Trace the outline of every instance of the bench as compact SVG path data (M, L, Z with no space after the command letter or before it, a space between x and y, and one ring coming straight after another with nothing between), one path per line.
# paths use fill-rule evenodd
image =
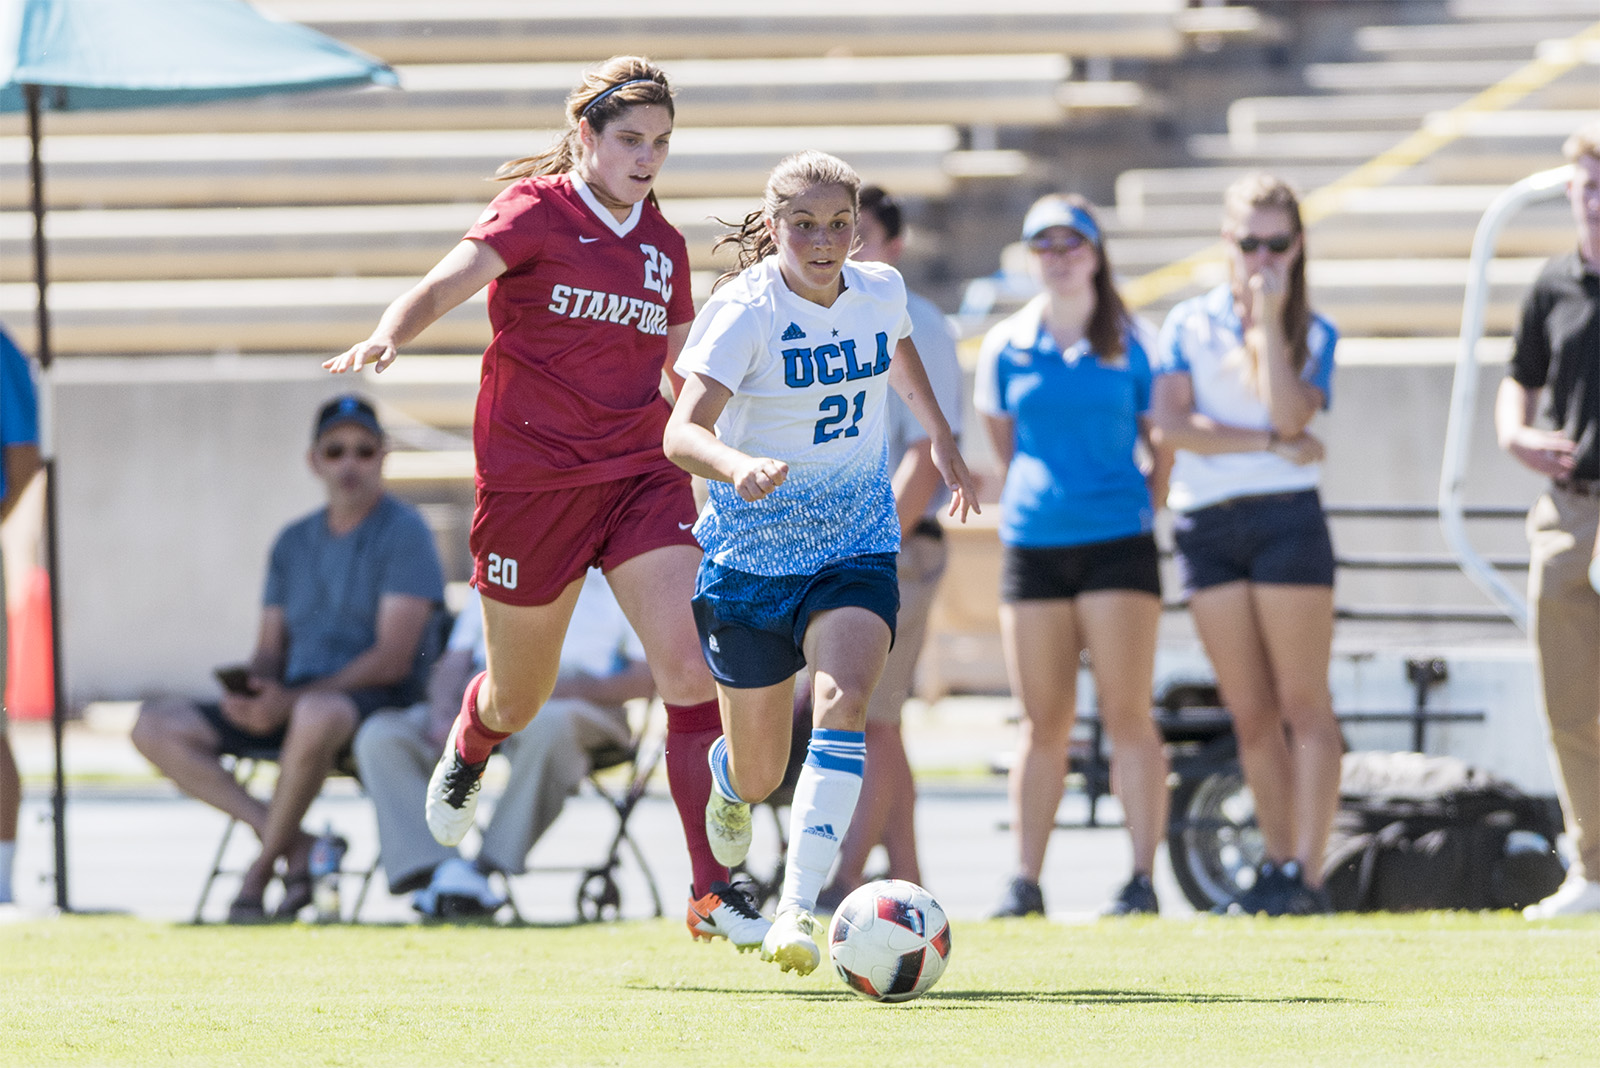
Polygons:
M884 55L1048 51L1065 55L1170 58L1182 53L1190 35L1248 35L1264 31L1266 24L1252 9L1198 17L1189 15L1187 0L1066 0L1050 5L1011 0L975 5L957 0L822 0L802 8L763 7L709 0L681 0L669 6L644 0L617 0L600 10L528 4L519 0L478 0L474 2L274 0L270 10L396 63L528 60L594 60L614 54L642 54L657 59L822 56L844 47L858 55Z

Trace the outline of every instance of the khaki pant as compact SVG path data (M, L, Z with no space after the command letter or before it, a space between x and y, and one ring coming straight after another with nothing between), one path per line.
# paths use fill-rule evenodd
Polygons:
M1529 596L1531 623L1567 832L1574 838L1586 878L1600 881L1600 596L1588 584L1587 571L1595 542L1600 500L1574 495L1554 487L1534 505L1527 518L1530 558Z
M899 724L903 705L913 691L915 671L924 644L928 620L940 580L946 568L948 552L943 539L915 533L906 539L898 556L897 565L900 604L896 625L895 643L889 654L882 674L868 706L867 722Z
M507 739L499 749L511 763L507 787L495 803L477 858L481 867L516 875L526 871L526 859L536 841L558 817L565 802L589 772L591 751L606 745L625 745L631 737L625 709L600 707L585 701L559 699L548 701L528 727ZM424 808L428 780L441 751L426 740L427 706L421 703L405 709L379 712L362 724L353 743L357 765L376 812L381 856L392 894L425 887L435 867L458 853L434 840L425 823Z

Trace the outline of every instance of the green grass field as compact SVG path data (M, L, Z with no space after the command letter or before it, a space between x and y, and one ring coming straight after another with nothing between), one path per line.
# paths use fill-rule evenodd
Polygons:
M802 980L720 944L693 945L679 924L668 921L559 928L409 927L186 927L107 917L70 917L0 926L0 1065L170 1065L887 1065L1339 1065L1594 1065L1600 1062L1600 923L1572 921L1532 926L1514 915L1435 914L1405 917L1105 922L1075 927L1041 921L956 923L951 967L931 994L901 1006L876 1005L853 996L825 968Z

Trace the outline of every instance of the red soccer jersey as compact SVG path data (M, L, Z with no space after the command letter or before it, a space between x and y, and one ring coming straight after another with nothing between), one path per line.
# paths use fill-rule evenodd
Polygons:
M659 391L668 328L693 319L685 240L648 201L639 204L627 222L619 223L571 173L521 179L500 192L466 236L491 246L509 268L489 286L489 315L494 336L483 359L474 430L478 485L495 490L553 489L625 478L669 463L662 452L662 436L669 408Z

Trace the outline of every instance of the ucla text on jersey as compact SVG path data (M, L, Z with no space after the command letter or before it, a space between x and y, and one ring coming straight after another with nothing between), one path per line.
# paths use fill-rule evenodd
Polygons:
M794 348L782 350L781 354L785 363L785 384L792 388L804 388L816 383L831 385L844 381L853 381L888 372L890 364L890 352L887 333L878 332L876 336L876 353L873 362L863 363L857 359L857 342L849 339L812 348Z

